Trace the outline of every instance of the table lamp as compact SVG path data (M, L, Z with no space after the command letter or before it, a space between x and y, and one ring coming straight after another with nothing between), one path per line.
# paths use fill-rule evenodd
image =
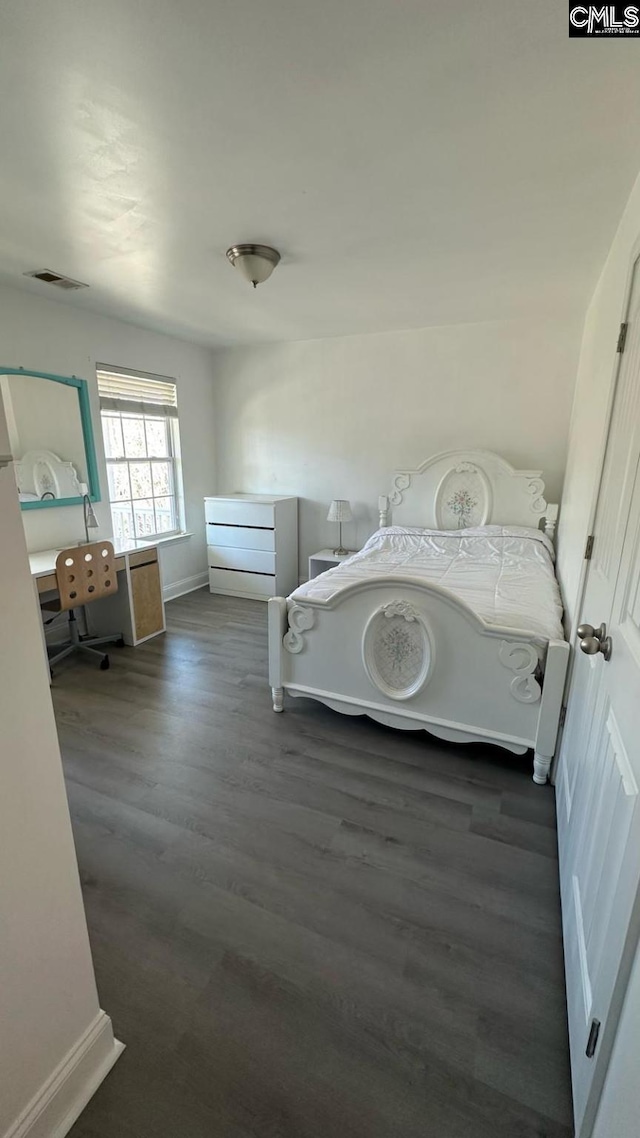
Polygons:
M337 499L332 501L329 510L327 517L328 521L339 523L339 548L333 550L334 554L339 555L344 555L349 551L342 547L342 523L352 520L352 513L349 501Z

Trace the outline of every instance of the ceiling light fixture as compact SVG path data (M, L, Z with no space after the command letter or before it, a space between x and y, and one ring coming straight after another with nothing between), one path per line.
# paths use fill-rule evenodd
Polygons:
M280 253L274 248L259 244L241 244L230 247L226 253L228 259L255 288L268 279L280 260Z

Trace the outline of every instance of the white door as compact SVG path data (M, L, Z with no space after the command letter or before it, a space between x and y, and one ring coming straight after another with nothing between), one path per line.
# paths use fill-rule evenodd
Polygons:
M629 308L627 339L621 363L597 509L594 542L582 611L582 646L575 644L575 665L557 780L558 828L567 993L576 1133L581 1138L590 1135L612 1045L632 956L638 939L640 913L640 274L637 262ZM593 635L583 628L587 621L593 628Z

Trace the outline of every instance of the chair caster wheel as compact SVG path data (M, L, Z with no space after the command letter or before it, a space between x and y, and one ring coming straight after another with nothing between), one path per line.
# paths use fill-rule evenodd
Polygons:
M115 642L116 646L121 648L125 646L125 641L123 637L121 637Z
M100 662L99 666L100 670L108 670L110 666L109 656L106 654Z

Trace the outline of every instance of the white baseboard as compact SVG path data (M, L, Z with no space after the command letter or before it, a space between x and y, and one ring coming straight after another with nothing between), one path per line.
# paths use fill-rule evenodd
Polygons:
M209 579L208 570L165 586L163 589L163 595L165 602L176 598L209 584Z
M33 1098L26 1108L5 1134L3 1138L64 1138L124 1049L124 1045L114 1038L111 1019L101 1010L93 1022Z

